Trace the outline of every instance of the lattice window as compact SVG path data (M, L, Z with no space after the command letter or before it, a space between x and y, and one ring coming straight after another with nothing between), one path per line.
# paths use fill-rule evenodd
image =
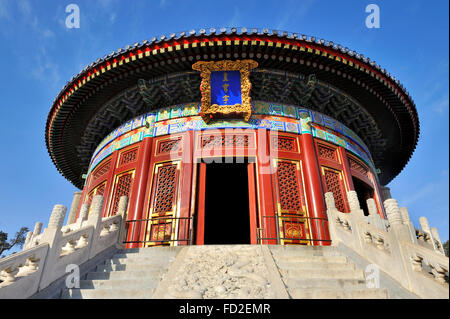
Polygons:
M331 191L333 194L335 201L336 207L339 211L344 212L345 210L344 198L343 191L341 186L339 173L331 170L325 170L325 180L326 184L327 192Z
M357 171L366 176L367 176L368 172L368 169L363 165L357 161L349 157L349 164L350 168Z
M138 152L138 148L134 148L134 149L122 153L119 165L122 165L131 163L136 161Z
M227 135L225 136L210 136L202 137L201 142L201 147L204 148L229 147L249 147L249 135Z
M279 161L277 167L277 180L279 192L280 204L282 210L296 211L300 211L301 209L300 189L298 180L297 175L297 167L296 163L285 161Z
M181 138L174 140L161 141L159 144L157 153L160 154L173 152L178 151L180 150L182 145L181 140Z
M90 205L91 205L94 195L104 195L105 188L106 184L106 182L103 183L92 190L91 191L88 195L87 201L86 202Z
M320 158L328 159L330 160L337 161L336 150L336 149L319 144L318 147L318 154Z
M297 141L293 138L276 136L274 137L272 137L272 144L274 149L277 149L283 151L296 151L296 147L295 142Z
M129 196L131 190L133 179L133 172L129 172L118 177L115 189L114 200L111 215L115 215L117 212L120 199L123 196Z
M96 180L101 177L109 171L111 165L111 161L108 161L108 162L102 165L94 171L93 175L93 179Z
M159 167L157 177L155 193L154 201L153 206L153 213L157 213L162 214L172 211L176 196L176 181L177 167L176 163L171 165L166 165Z

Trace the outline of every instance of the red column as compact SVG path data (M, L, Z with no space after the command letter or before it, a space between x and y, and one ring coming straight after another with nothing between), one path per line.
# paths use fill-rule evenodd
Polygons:
M321 174L316 155L313 138L311 134L304 133L300 136L301 150L303 154L303 158L305 165L304 175L306 184L310 188L306 191L309 205L310 217L327 219L326 208L323 189L321 182ZM314 237L322 239L329 240L328 224L326 223L322 224L320 220L311 219L311 225ZM330 242L314 241L314 245L330 245Z
M200 167L199 174L199 184L197 198L198 198L197 221L197 227L196 245L204 245L204 237L205 215L205 195L206 187L205 189L206 179L206 163L200 163L199 166Z
M251 244L257 244L257 223L256 214L257 216L256 209L256 203L255 172L255 163L247 163L248 177L248 185L249 197L250 231L250 238Z
M127 216L127 220L135 220L144 218L143 214L143 210L145 199L146 187L150 162L151 154L152 138L145 138L142 142L140 153L140 158L136 168L136 175L133 184L133 189L131 193L133 194L133 200L130 199L128 212ZM130 225L133 237L126 240L135 241L143 240L145 233L146 223L140 222L142 223L131 223ZM130 245L131 248L135 248L141 246L137 243L135 243Z
M277 244L277 234L275 209L274 198L274 186L272 181L273 177L273 172L269 149L268 136L266 129L258 129L257 136L257 173L259 193L258 202L259 200L260 228L263 228L262 236L266 238L273 238L273 239L261 241L264 244Z
M193 131L188 131L183 134L183 147L181 165L180 188L180 210L179 217L184 218L190 218L191 196L193 177ZM191 226L189 221L185 219L179 219L178 239L185 239L189 238L189 234ZM177 243L179 245L188 245L190 242L182 240Z

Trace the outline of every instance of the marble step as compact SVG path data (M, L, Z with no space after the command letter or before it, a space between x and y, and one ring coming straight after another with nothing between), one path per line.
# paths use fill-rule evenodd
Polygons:
M345 279L323 278L283 278L285 285L289 288L309 289L320 288L327 288L331 289L342 288L357 288L366 289L366 281L361 279Z
M287 289L292 298L297 299L388 299L388 294L386 289L325 289L313 289L296 288L292 289Z
M156 268L149 270L133 270L123 271L101 272L89 272L86 276L85 280L98 280L119 279L129 279L154 278L159 278L160 275L166 271L166 269Z
M124 263L109 263L98 265L96 268L96 272L107 272L116 271L139 270L151 270L157 268L161 269L162 268L167 268L170 266L171 262L161 262L143 263L131 262L128 262Z
M97 280L80 280L80 289L122 289L124 288L129 289L142 289L146 288L150 289L152 288L156 288L159 282L158 278L154 277L148 277L150 278L132 279L119 279Z
M145 288L131 289L126 288L122 289L70 289L65 291L61 297L63 299L150 299L155 291L155 288Z
M153 256L157 257L162 256L170 256L175 257L179 252L180 251L180 247L157 247L153 248L144 248L136 249L122 250L118 252L114 255L114 257L119 258L124 258L136 256L142 257L147 256Z
M326 278L335 279L354 279L365 280L364 272L359 269L354 270L348 269L338 270L326 269L328 270L311 268L309 269L285 269L281 268L279 270L282 277L287 278L321 278L328 279Z
M312 256L326 256L324 257L333 256L341 256L339 252L335 249L331 247L326 247L326 248L318 246L302 247L295 247L293 248L289 246L282 246L278 247L270 247L271 254L275 257L285 257L283 258L289 257Z
M349 262L347 257L343 256L297 256L293 255L295 256L273 256L276 262L277 261L289 262L298 263L337 263L346 264Z
M357 270L355 264L351 263L338 263L330 262L326 263L314 262L302 262L282 261L276 261L278 267L284 269L290 270L291 269L303 270L307 271L308 269L327 270Z
M164 263L171 262L175 260L175 256L141 256L121 257L117 257L113 256L113 257L106 260L105 263L115 264L136 263L150 263L148 264L155 263Z

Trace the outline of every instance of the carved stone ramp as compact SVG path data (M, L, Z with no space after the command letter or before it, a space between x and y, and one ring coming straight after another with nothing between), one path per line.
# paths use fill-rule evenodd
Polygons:
M151 298L158 284L163 278L172 263L181 249L181 247L153 247L151 248L133 249L119 250L112 258L108 259L95 267L94 271L88 272L80 282L80 288L74 288L63 291L61 298L66 299L145 299Z
M345 256L339 253L334 246L268 246L274 259L282 279L291 298L298 299L384 299L388 298L388 292L386 289L374 288L367 288L365 276L363 270L359 268Z
M194 246L186 247L178 256L165 278L157 288L153 297L158 298L208 299L223 298L242 299L289 298L267 247L255 245L212 245L208 246Z

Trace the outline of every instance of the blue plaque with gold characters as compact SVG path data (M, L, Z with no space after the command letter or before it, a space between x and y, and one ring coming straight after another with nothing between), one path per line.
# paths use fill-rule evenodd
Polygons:
M225 105L242 104L241 93L241 79L239 71L212 71L211 74L211 104Z
M249 79L250 70L257 67L257 62L250 60L240 60L234 61L225 60L214 62L200 61L194 64L192 68L201 72L202 81L200 87L202 95L201 116L206 123L215 118L236 117L242 118L248 122L252 112L250 95L251 83Z

